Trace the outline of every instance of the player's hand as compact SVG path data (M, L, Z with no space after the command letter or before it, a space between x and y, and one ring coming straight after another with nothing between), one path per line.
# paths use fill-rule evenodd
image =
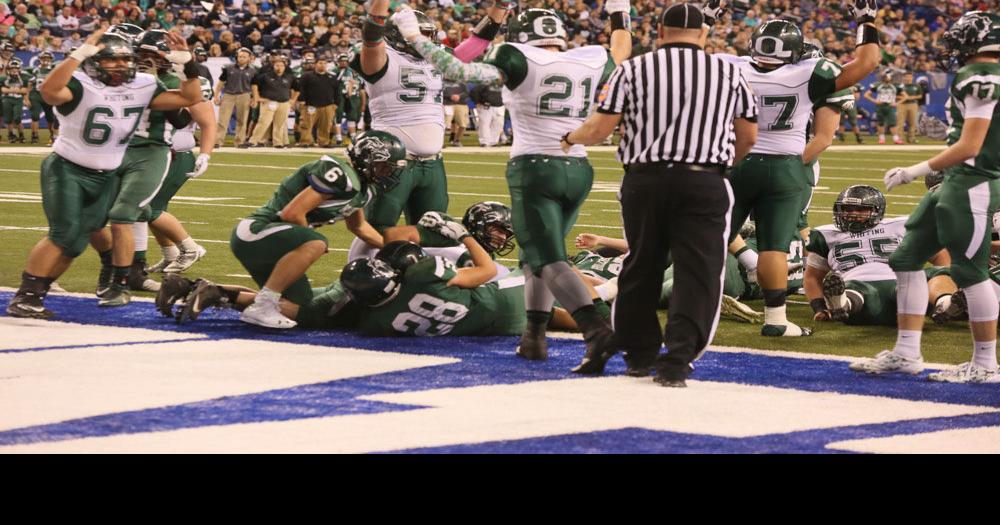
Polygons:
M98 43L100 39L105 33L107 29L99 29L93 33L86 39L84 43L71 53L69 57L76 60L81 63L85 60L97 54L100 50L104 48L104 45Z
M415 41L421 35L417 18L414 11L410 7L405 7L391 16L391 19L397 27L405 40L410 41Z
M853 0L853 6L852 8L855 19L859 24L870 23L875 21L879 9L877 0Z
M728 6L728 0L709 0L704 3L701 11L706 19L706 24L711 25L724 14Z
M629 0L606 0L604 7L605 13L610 14L619 12L622 13L629 13L631 9Z
M181 35L177 33L172 31L167 31L166 36L167 44L172 51L185 51L185 52L189 50L188 45L186 41Z
M456 241L460 241L465 237L469 236L467 229L460 223L448 216L439 212L435 212L431 211L424 214L418 222L418 224L447 238Z
M186 176L190 178L195 178L205 173L209 166L210 155L203 153L197 157L194 167L194 171L186 173Z
M579 249L594 249L600 245L601 236L587 233L583 233L578 235L575 239L575 247Z
M885 173L884 182L888 191L898 186L909 183L920 177L928 175L933 172L929 166L928 162L926 161L916 165L908 167L899 167L893 168Z

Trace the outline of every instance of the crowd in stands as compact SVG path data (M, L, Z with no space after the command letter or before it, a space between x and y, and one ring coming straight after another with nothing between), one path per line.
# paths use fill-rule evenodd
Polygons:
M66 52L80 44L87 33L102 26L125 22L148 28L174 29L184 35L193 47L203 47L210 56L233 57L240 47L248 47L259 56L276 49L295 57L307 50L316 50L323 56L348 52L351 44L358 41L363 4L350 0L300 0L296 1L244 0L205 2L190 0L0 0L0 39L10 40L17 50L32 52ZM784 17L800 23L808 40L820 43L830 57L846 63L854 46L854 24L847 12L849 2L842 0L732 0L730 12L715 26L709 45L711 50L745 54L753 27L771 18ZM886 41L885 65L906 71L929 72L939 69L934 52L947 21L970 9L998 10L1000 0L967 1L957 0L886 0L879 21ZM601 5L604 0L524 0L521 5L554 8L566 18L572 45L609 44L610 28ZM494 0L408 0L412 7L426 11L440 26L439 39L452 48L468 38L473 27ZM663 9L673 2L661 0L633 0L634 51L639 54L655 47L656 21ZM394 0L392 9L405 2Z

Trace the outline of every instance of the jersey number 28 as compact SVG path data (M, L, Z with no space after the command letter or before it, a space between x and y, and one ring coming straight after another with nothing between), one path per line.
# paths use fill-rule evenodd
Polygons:
M436 336L448 334L457 322L461 321L468 313L468 308L461 304L445 301L430 295L421 293L414 296L408 303L410 311L398 314L392 324L394 329L400 333L421 336Z

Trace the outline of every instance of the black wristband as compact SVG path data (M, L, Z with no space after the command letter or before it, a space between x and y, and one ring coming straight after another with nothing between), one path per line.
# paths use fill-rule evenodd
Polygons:
M823 312L828 310L827 306L823 298L818 298L810 301L810 306L815 313Z
M881 41L879 31L873 24L864 24L858 27L856 46L871 44L880 45Z
M624 30L631 31L631 18L628 12L616 12L610 14L610 19L612 31L619 30Z
M561 141L565 142L571 146L576 145L569 140L569 136L572 132L567 132L561 137Z
M495 39L501 28L501 25L488 16L486 16L481 20L473 30L474 35L487 41L491 41Z
M362 28L362 35L364 44L370 47L376 45L382 41L386 25L385 21L387 17L366 16Z
M197 79L199 76L199 69L197 66L197 62L192 56L192 59L184 64L183 68L183 72L185 76L189 79Z

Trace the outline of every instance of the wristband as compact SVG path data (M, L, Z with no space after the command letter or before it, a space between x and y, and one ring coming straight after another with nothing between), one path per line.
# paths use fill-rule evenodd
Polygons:
M495 39L501 28L501 25L488 16L487 16L482 19L472 31L474 35L489 42Z
M373 47L382 42L384 33L386 28L386 21L388 17L382 16L369 15L365 18L362 30L362 34L364 45L368 47Z
M879 31L873 24L864 24L859 26L857 34L857 42L856 47L861 45L872 44L880 45L881 41L880 38Z
M567 144L571 146L576 145L569 140L569 136L571 132L567 132L561 137L561 141L563 141L567 143Z
M612 31L619 30L624 30L631 31L631 18L629 12L615 12L610 14L610 19Z
M69 57L82 63L84 61L99 52L98 46L90 44L83 44L70 54Z
M810 301L810 306L815 313L823 312L827 310L827 306L823 298L818 298Z

